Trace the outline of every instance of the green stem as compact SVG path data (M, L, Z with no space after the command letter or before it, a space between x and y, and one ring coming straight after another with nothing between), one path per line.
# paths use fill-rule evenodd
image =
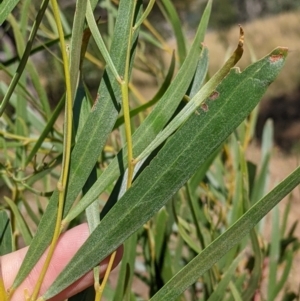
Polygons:
M121 81L121 89L122 97L123 111L125 127L125 133L127 145L127 149L128 157L127 156L128 164L127 190L129 189L132 182L134 166L132 162L133 162L133 152L132 139L130 118L129 95L128 91L129 81L129 73L130 59L132 40L133 33L133 29L129 32L129 37L128 41L125 66L124 77ZM105 273L104 278L100 286L101 287L96 287L96 296L95 301L101 300L102 293L106 284L109 275L116 255L116 251L112 253L109 261L107 269ZM131 27L133 26L134 14L132 14ZM135 10L135 4L132 10Z
M51 3L55 20L59 35L61 47L62 57L64 65L64 69L66 88L66 104L65 117L64 140L63 160L62 165L62 170L60 178L57 184L59 194L57 216L56 221L55 228L52 240L46 259L39 277L31 297L29 301L35 301L38 295L43 281L47 271L56 246L59 236L61 232L61 223L63 214L63 210L66 192L67 181L69 172L70 157L72 138L72 104L71 81L69 69L69 60L67 54L63 31L62 25L61 23L58 5L56 0L51 0Z
M128 91L129 81L129 74L130 58L132 41L133 33L133 28L129 34L127 49L124 78L121 84L122 100L123 106L123 110L125 129L125 133L127 145L127 149L128 157L127 156L128 164L127 189L129 189L131 185L132 181L134 167L133 160L133 151L132 140L131 125L130 116L129 95ZM133 27L134 20L134 14L132 14L132 18L131 23ZM133 9L135 10L135 4Z

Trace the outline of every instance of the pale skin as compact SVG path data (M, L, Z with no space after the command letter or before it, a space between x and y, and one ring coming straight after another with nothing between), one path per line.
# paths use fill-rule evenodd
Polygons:
M61 235L56 248L49 268L40 291L40 295L42 295L56 278L87 238L89 235L89 230L87 224L82 224ZM2 275L5 287L8 288L12 285L13 281L26 253L28 248L24 248L1 257L0 258L1 262L0 266L2 269ZM33 288L41 270L44 259L46 254L44 254L35 267L16 291L10 301L19 301L24 300L24 292L27 291L32 292ZM93 273L89 272L73 284L58 295L48 300L51 301L61 301L72 296L93 284ZM118 264L121 259L123 252L123 248L119 246L114 263L114 267ZM100 265L101 276L103 276L107 266L109 257L102 261Z

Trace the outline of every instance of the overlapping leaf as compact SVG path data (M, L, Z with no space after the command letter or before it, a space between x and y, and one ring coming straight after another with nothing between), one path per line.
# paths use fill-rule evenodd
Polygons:
M135 132L132 137L133 143L133 151L135 156L145 149L167 123L175 111L186 92L192 80L197 66L197 62L200 61L203 68L207 68L207 54L206 50L201 51L200 45L204 38L205 33L210 15L212 1L208 1L207 6L204 12L199 26L192 46L183 64L178 73L154 109ZM80 213L102 193L126 168L127 160L127 154L126 145L122 150L101 175L93 186L81 200L79 204L71 210L66 220L70 221Z
M119 85L111 72L107 70L104 75L99 88L99 97L95 102L92 110L83 128L76 144L72 152L71 159L70 174L66 200L64 211L64 215L68 212L87 179L106 141L108 135L111 131L117 118L120 108L120 102L121 96ZM49 243L53 234L56 214L58 194L55 190L50 200L46 211L42 218L36 235L33 240L22 266L13 285L14 288L18 286L28 274L45 250ZM133 13L134 1L125 0L120 2L119 13L116 23L116 28L111 46L110 55L119 73L122 74L124 71L128 37L128 33L131 29L130 24L131 16ZM140 0L137 6L137 10L141 9L142 4Z
M189 119L168 141L151 163L140 175L131 187L105 217L71 261L49 289L44 296L47 299L55 295L88 271L115 249L159 210L167 201L193 174L209 157L240 123L244 120L257 104L269 85L275 78L283 66L287 52L287 48L277 48L270 54L256 63L248 67L244 72L240 73L238 69L233 69L230 73L217 88L217 97L209 98L206 102L205 108L200 108ZM246 231L250 231L249 222L251 225L261 217L261 212L270 208L259 202L261 211L256 208L246 215L247 221L242 231L235 228L234 239L230 235L230 240L220 239L221 249L215 248L213 252L209 246L204 253L210 260L199 261L205 270L228 250L229 241L235 242L244 237ZM164 287L163 292L154 297L153 300L173 300L179 294L199 276L199 271L194 267L185 272L184 278L177 276L176 288L173 283ZM271 196L275 196L276 201L295 185L295 180L291 180L278 188Z

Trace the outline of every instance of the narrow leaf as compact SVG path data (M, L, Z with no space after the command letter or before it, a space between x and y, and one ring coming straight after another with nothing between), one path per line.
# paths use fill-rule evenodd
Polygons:
M182 64L186 56L186 45L184 35L182 29L181 22L179 17L174 6L170 0L162 0L163 6L159 5L161 3L157 2L157 3L160 7L165 16L165 17L171 24L173 28L176 39L179 58L180 64Z
M17 223L18 229L20 232L24 240L26 245L29 245L32 239L32 234L31 234L27 224L26 223L17 206L12 200L7 197L4 196L4 199L10 207L15 217Z
M192 98L196 95L201 88L206 76L208 68L209 57L208 56L208 48L204 47L202 52L198 61L196 70L192 85L191 90L189 94L189 97Z
M268 296L267 300L270 301L275 300L277 291L276 286L277 288L278 266L278 261L280 257L280 237L278 234L280 233L280 229L279 208L275 207L271 214L272 216L272 228L270 248L269 255L269 270L268 285L267 296Z
M133 235L125 242L124 247L124 252L121 264L120 269L118 280L113 301L116 301L123 300L125 295L131 292L131 287L134 274L134 265L136 257L137 241L137 235Z
M7 254L11 252L12 252L12 232L10 220L6 211L2 210L0 212L0 256Z
M207 301L221 301L223 298L225 294L229 283L233 277L234 275L234 273L238 265L242 258L243 253L241 253L231 264L224 274L222 278L222 279L214 290L214 292L212 293Z
M2 24L14 8L20 1L21 0L5 0L0 2L0 25L2 25Z

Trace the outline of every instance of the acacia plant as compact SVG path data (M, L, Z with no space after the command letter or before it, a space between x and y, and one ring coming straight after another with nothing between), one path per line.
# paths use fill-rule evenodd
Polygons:
M156 1L156 5L173 29L178 47L174 53L158 31L148 20L155 1L127 0L113 1L77 0L71 16L61 12L56 0L43 0L39 9L32 1L4 0L0 2L0 20L12 29L17 53L12 57L9 44L3 43L1 50L6 56L0 67L8 80L0 82L1 104L1 179L2 183L1 212L1 255L17 250L24 244L30 247L12 286L6 289L0 280L0 299L8 301L47 249L47 258L34 290L26 297L26 301L48 300L73 283L90 270L95 269L95 288L74 296L69 300L100 300L103 293L107 300L141 300L132 283L136 276L148 287L146 294L151 301L173 300L252 300L257 294L268 300L274 300L284 286L298 244L293 235L295 226L286 234L287 209L281 224L274 218L272 241L269 247L261 241L261 227L255 228L267 213L300 183L299 168L266 194L267 182L267 169L271 151L272 126L267 123L263 145L263 164L259 170L245 159L245 153L253 135L258 103L283 66L288 53L286 47L278 47L242 71L235 67L244 50L244 33L241 26L236 49L216 74L208 75L208 49L203 43L211 10L212 0L207 2L192 43L188 47L177 12L170 0ZM89 223L90 236L44 294L40 296L39 292L60 234L85 220ZM114 261L115 250L124 243L124 252L116 288L112 287L106 277L100 283L98 263L112 253L110 263ZM152 99L146 101L138 91L139 87L131 79L135 68L155 78L158 90ZM47 92L47 86L39 80L44 77L58 86L63 77L64 93L56 100L54 109ZM270 273L266 296L261 295L263 259L271 258L269 267ZM170 67L162 65L157 53L169 53ZM279 262L285 263L284 273L279 279L276 275ZM89 84L90 74L97 78L97 91ZM45 68L33 54L40 54L49 65ZM101 19L96 11L100 7L107 12L107 18ZM63 129L58 122L63 115ZM284 297L292 297L292 293L286 292ZM149 55L148 47L155 50Z

